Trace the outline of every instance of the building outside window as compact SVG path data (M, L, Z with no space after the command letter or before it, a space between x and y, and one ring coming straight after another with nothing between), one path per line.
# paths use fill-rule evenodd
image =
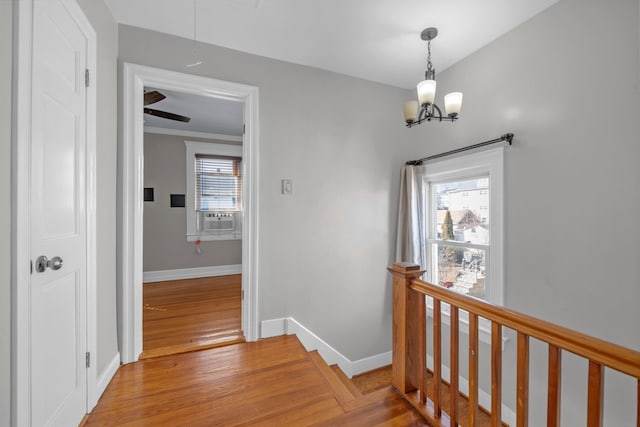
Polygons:
M431 194L435 208L431 211L432 217L428 243L430 247L430 261L433 282L457 292L485 299L486 262L490 257L490 226L487 212L481 212L481 206L489 204L489 194L480 194L481 189L488 189L489 177L481 176L430 184ZM457 206L456 201L462 192L462 197L469 199L464 206Z

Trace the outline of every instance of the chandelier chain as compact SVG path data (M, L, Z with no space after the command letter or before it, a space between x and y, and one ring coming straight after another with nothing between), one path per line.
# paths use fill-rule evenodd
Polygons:
M427 47L428 45L428 49L427 66L427 70L432 70L433 66L432 67L431 56L431 40L428 40Z

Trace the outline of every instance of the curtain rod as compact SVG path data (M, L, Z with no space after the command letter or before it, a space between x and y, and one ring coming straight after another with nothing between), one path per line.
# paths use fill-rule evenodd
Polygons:
M514 135L513 133L507 133L498 138L482 142L476 144L442 153L430 156L416 160L411 160L404 163L407 165L422 165L423 162L462 152L489 145L505 141L507 141L511 146Z

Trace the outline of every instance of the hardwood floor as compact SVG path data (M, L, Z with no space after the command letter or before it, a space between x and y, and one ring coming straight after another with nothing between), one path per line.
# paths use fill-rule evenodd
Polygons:
M371 426L375 425L416 426L426 425L425 421L390 387L363 397L350 396L341 390L339 400L332 385L340 389L340 383L327 378L335 373L328 367L319 369L316 364L321 362L308 353L295 336L281 336L260 341L150 359L122 366L116 374L93 412L86 421L86 426L249 426L308 426L315 425L338 426Z
M208 278L149 284L144 289L144 360L123 366L117 372L94 410L83 422L87 426L317 426L427 426L426 421L391 386L390 367L384 368L357 376L351 382L336 366L328 367L316 351L308 354L295 336L282 336L245 344L240 327L240 275L215 278L215 285ZM480 419L479 427L490 426L487 415ZM242 342L236 345L218 347L232 339ZM466 402L461 399L460 406L464 408ZM466 425L465 417L460 425Z
M196 350L241 342L245 340L241 328L241 275L222 276L161 282L146 283L143 288L143 351L141 359Z
M363 395L367 395L376 391L390 386L392 381L391 370L391 364L356 376L351 379L353 383ZM468 416L467 414L469 410L468 397L462 393L459 393L458 404L458 413L460 414L459 423L462 426L468 426ZM491 425L490 412L480 406L477 415L478 427ZM442 404L446 409L449 405L450 400L449 391L449 384L443 380L441 387L442 395ZM427 377L427 388L428 386L427 397L433 392L433 378L432 373L428 370ZM502 427L508 427L507 423L502 423Z
M368 394L391 385L392 381L391 372L391 366L389 365L359 375L353 376L352 381L362 394Z

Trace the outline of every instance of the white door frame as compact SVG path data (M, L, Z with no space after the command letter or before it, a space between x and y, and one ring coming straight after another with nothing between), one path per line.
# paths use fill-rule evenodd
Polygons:
M144 185L143 154L143 90L145 86L205 96L229 99L244 102L244 118L246 128L243 143L243 205L244 209L242 245L242 287L245 295L242 304L242 327L248 341L258 340L258 253L258 88L250 86L182 73L128 63L123 63L122 128L119 173L121 180L121 207L122 219L120 223L120 276L121 282L120 321L121 354L123 364L137 361L142 351L142 315L143 251L143 189Z
M31 274L30 231L30 178L32 53L33 31L32 21L34 0L13 1L13 23L15 36L13 43L12 150L12 241L11 284L12 288L11 367L11 425L31 425L30 381L30 295L29 286ZM97 349L96 290L96 86L96 33L88 20L75 0L61 0L87 39L87 67L94 81L87 90L86 190L87 222L86 238L87 258L87 349L95 362ZM97 386L96 363L93 362L87 372L87 413L91 411L97 402Z

